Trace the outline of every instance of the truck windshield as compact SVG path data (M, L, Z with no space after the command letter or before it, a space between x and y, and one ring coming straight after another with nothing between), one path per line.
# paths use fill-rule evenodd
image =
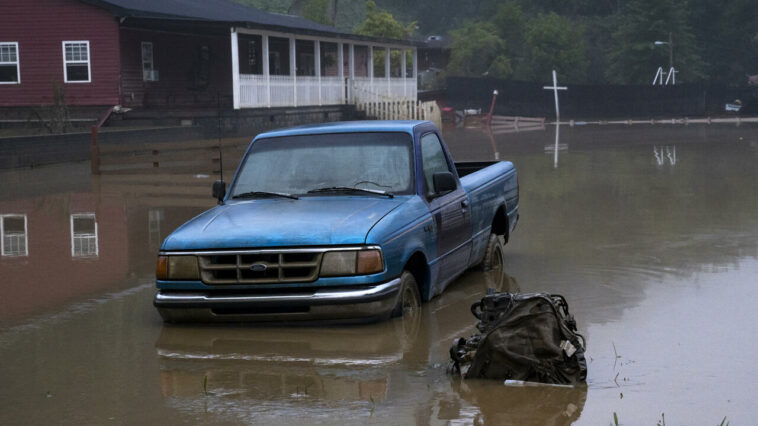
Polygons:
M244 160L230 196L259 191L303 195L310 191L313 196L332 194L328 191L313 191L324 188L338 187L361 188L397 194L411 194L413 190L412 140L409 134L394 132L355 133L290 136L261 139L255 142ZM335 193L372 196L370 192L348 192Z

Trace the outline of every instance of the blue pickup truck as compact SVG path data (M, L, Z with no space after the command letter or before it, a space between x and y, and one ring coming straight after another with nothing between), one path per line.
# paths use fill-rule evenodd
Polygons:
M171 233L161 246L156 269L158 291L153 302L165 322L212 321L239 322L317 320L380 320L417 311L420 304L439 294L458 276L470 267L503 268L503 247L518 222L519 189L516 169L511 162L454 163L437 127L428 121L369 121L320 124L273 131L258 135L249 146L227 190L224 181L214 182L213 193L220 204L192 219Z

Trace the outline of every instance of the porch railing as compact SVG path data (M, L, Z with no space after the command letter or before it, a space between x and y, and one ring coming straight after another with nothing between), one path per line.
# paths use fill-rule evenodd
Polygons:
M331 105L348 103L355 104L370 102L382 102L415 101L417 91L416 80L411 78L365 78L343 79L339 77L291 76L271 76L248 74L240 74L240 107L247 108L297 106Z

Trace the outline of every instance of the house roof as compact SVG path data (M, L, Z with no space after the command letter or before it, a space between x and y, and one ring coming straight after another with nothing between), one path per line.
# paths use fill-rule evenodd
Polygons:
M408 41L364 36L341 32L333 27L317 23L298 16L267 12L229 0L80 0L87 3L104 8L117 17L125 18L167 20L171 21L190 21L221 24L232 26L269 29L273 30L338 38L344 38L390 44L415 45L416 43Z

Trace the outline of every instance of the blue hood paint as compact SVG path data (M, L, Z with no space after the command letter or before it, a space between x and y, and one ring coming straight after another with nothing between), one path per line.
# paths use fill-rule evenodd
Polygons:
M194 218L173 232L164 242L161 250L202 250L288 246L364 244L368 231L382 218L410 197L381 198L370 196L322 196L318 197L302 197L298 200L282 199L261 199L230 202L216 207Z

